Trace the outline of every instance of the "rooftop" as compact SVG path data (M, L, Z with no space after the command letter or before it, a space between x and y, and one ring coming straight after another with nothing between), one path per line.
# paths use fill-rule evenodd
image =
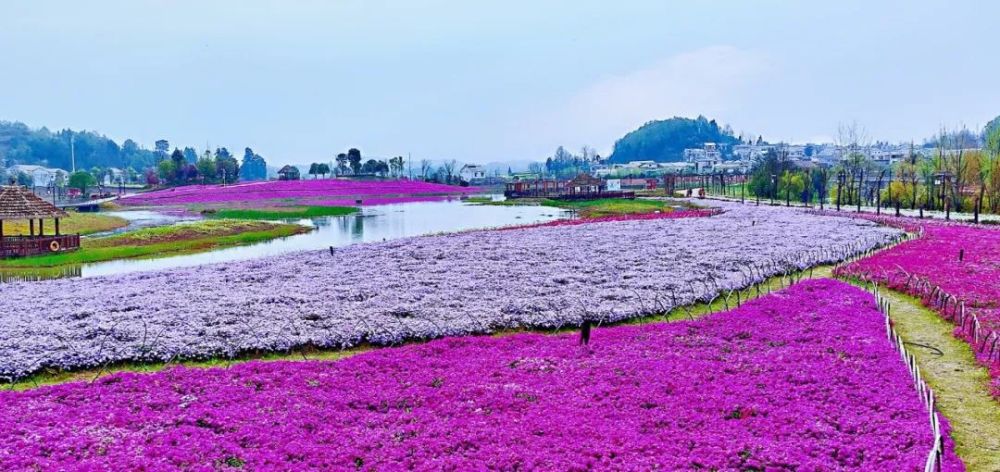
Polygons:
M13 185L9 186L0 186L0 220L30 219L37 218L55 218L68 216L66 212L39 197L24 187Z

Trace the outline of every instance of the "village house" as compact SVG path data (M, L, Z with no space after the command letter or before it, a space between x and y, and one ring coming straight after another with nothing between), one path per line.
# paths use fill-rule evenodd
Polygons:
M53 168L48 168L38 165L15 165L8 168L7 173L10 178L15 178L22 173L29 176L32 180L32 186L37 187L47 187L52 185L63 186L68 180L69 173L63 169Z
M300 180L300 172L298 168L290 165L286 165L277 171L278 180Z
M604 185L602 180L585 173L581 173L566 183L566 189L568 194L573 195L585 195L598 194L603 190Z
M111 167L107 169L103 179L103 184L106 186L110 186L122 184L126 183L127 173L123 169Z
M462 180L474 185L479 185L485 182L487 177L487 172L484 166L472 164L468 164L461 167L459 174Z
M504 195L508 198L533 198L554 197L562 194L566 183L553 179L527 178L515 176L511 181L506 183Z

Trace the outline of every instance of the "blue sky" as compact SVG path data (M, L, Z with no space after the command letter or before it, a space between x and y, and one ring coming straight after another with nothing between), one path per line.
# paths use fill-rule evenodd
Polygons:
M314 1L137 1L111 2L5 2L0 13L0 118L53 128L94 129L117 139L131 137L149 148L160 137L174 145L251 147L274 163L322 161L351 146L377 158L412 153L413 158L452 159L469 162L542 159L561 144L574 150L588 144L607 154L618 137L648 120L704 114L741 131L776 140L806 141L833 137L839 122L858 121L877 139L920 140L944 126L978 128L1000 113L1000 61L995 61L995 19L1000 17L999 2L624 1Z

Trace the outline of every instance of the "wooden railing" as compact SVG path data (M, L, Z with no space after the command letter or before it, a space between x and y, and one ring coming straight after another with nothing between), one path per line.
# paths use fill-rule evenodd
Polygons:
M19 257L73 250L80 247L80 237L77 233L70 235L23 236L3 236L0 240L0 258L15 257Z

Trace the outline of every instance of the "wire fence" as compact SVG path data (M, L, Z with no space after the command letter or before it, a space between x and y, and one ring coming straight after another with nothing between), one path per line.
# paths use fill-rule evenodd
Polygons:
M933 444L927 456L924 472L940 472L942 467L943 453L943 438L939 414L936 407L935 396L933 392L923 379L914 356L908 352L901 336L896 332L891 319L891 303L881 295L878 284L873 282L871 290L876 299L877 305L884 316L887 337L901 357L908 369L914 384L914 388L918 393L929 415L929 423L933 439Z

